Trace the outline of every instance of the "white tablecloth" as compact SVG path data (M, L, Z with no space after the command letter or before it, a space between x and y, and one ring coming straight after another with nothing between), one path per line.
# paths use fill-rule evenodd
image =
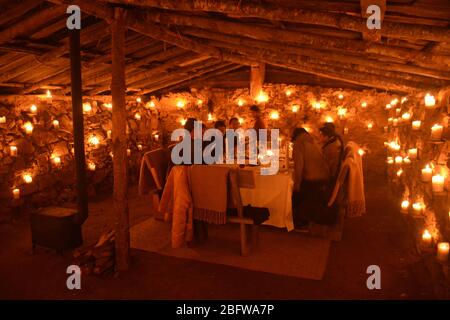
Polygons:
M251 189L244 188L240 188L243 205L247 205L249 204L256 207L265 207L269 209L270 213L270 218L264 224L286 229L290 231L294 229L291 200L293 188L293 182L291 176L288 172L280 173L273 175L260 175L260 168L255 168L255 188Z

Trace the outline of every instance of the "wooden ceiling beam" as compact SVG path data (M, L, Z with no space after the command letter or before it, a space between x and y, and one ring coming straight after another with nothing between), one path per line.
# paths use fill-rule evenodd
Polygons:
M25 14L29 11L40 5L45 1L43 0L24 0L19 3L15 3L10 9L3 11L0 15L0 25L2 25L8 23L8 22L23 16Z
M319 25L363 33L367 30L366 19L360 17L349 15L323 11L286 7L282 7L278 5L266 3L244 2L217 0L213 1L207 0L188 0L184 1L174 0L107 0L108 2L173 10L208 12L216 12L236 16L258 18L274 21L286 21L296 23ZM402 23L390 22L385 21L381 31L383 36L392 38L407 39L420 39L439 42L450 42L450 30L444 27L426 26Z

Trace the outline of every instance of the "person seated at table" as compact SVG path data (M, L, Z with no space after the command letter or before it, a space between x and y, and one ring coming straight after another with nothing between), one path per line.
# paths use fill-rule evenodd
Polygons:
M342 139L340 135L336 133L335 126L333 123L326 123L319 129L321 136L322 146L322 150L323 156L328 166L331 177L331 183L335 182L339 173L340 168L342 163L344 151L344 144Z
M185 123L184 128L185 129L189 132L191 141L191 155L189 160L182 164L186 165L190 165L194 164L194 160L195 145L196 145L195 141L201 141L200 146L201 144L201 151L202 155L206 145L206 143L202 138L206 129L207 129L205 124L201 122L201 128L202 130L198 132L195 129L195 125L196 121L199 121L195 118L188 118ZM201 164L205 164L202 156L202 163L198 163ZM181 151L181 157L183 157L183 153Z
M292 133L294 169L294 185L292 199L294 225L298 229L304 228L311 222L322 224L330 224L334 223L334 214L327 206L328 199L330 192L329 184L330 176L328 167L322 155L320 148L314 141L311 135L303 128L296 128Z

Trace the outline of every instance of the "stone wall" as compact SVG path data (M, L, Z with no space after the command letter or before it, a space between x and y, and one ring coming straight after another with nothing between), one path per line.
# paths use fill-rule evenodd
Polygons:
M45 98L18 97L1 100L0 106L0 127L0 210L10 212L12 208L30 208L75 201L72 126L70 101ZM383 144L386 139L388 121L384 106L396 97L375 91L357 91L329 89L314 87L279 85L266 85L261 100L268 100L259 104L269 128L279 128L284 141L288 141L292 128L302 125L307 127L314 136L324 121L333 121L346 141L354 140L366 151L365 162L366 174L384 174L386 168ZM169 142L172 130L181 126L182 120L192 117L204 120L209 127L218 119L227 121L232 117L238 117L244 128L252 125L248 108L252 101L247 88L233 91L210 89L168 95L138 102L134 100L127 102L130 163L130 183L137 183L140 159L143 153ZM112 159L110 139L108 133L111 128L111 110L108 101L85 100L85 110L86 154L90 195L110 192L112 188ZM27 135L24 125L27 121L33 125L33 132ZM13 189L20 189L19 199L14 199ZM17 147L17 155L12 155L11 146ZM31 183L25 183L26 174L32 177ZM38 108L35 112L30 109L33 104ZM55 161L59 157L60 165Z

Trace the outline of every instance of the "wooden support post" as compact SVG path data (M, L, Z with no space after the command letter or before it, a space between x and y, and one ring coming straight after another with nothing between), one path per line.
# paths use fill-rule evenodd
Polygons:
M111 54L112 56L112 72L111 91L113 108L112 111L112 147L114 156L113 161L114 189L113 195L114 211L116 218L116 263L117 271L126 271L129 267L129 249L130 243L127 186L127 168L128 164L127 153L126 120L126 110L125 95L126 91L125 80L125 58L124 54L125 40L125 11L120 8L114 8L114 19L111 26L112 38Z
M250 85L250 94L255 100L258 95L259 95L262 89L264 81L265 75L265 66L264 62L259 64L251 66Z
M81 68L80 39L80 31L76 29L69 31L70 35L70 58L71 80L71 89L73 118L73 128L74 142L77 188L77 197L78 211L75 217L76 223L82 224L88 218L88 201L86 183L85 156L84 141L84 122L82 104L82 91Z

